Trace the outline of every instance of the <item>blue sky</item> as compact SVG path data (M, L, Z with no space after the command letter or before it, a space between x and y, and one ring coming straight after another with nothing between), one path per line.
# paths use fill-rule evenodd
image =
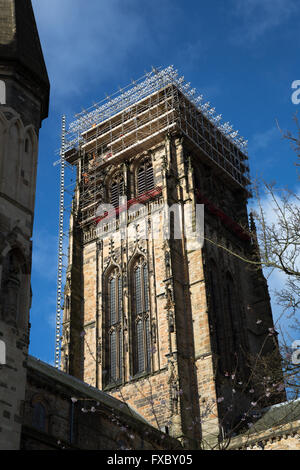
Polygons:
M61 116L65 113L69 123L74 115L141 76L153 66L167 66L171 64L223 115L224 121L229 121L249 142L249 159L251 175L277 181L279 186L289 185L294 190L299 189L294 164L296 157L288 143L283 140L276 124L276 119L282 129L295 130L293 117L300 107L291 103L292 81L300 79L299 62L300 38L299 31L300 5L297 0L199 0L32 0L51 85L49 118L43 123L40 135L39 157L33 247L31 330L30 353L51 364L54 360L57 247L59 192L59 166L53 167L60 141ZM276 277L271 283L271 288L280 285L281 277Z

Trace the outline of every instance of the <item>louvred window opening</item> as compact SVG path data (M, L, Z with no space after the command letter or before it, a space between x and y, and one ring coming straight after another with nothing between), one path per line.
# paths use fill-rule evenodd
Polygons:
M122 197L123 193L123 181L117 181L119 182L114 182L111 187L111 204L116 208L118 207L119 203L119 198Z
M138 195L140 195L154 188L154 182L153 169L151 161L146 161L140 165L138 172L137 181Z

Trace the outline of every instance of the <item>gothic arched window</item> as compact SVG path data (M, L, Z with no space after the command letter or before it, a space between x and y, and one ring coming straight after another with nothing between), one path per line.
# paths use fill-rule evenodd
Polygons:
M116 208L120 206L119 199L123 196L124 192L124 179L122 174L121 173L117 173L113 178L111 184L110 182L109 191L109 203L113 205Z
M109 275L107 286L107 318L106 325L107 355L106 366L108 374L107 380L109 384L117 383L122 380L122 368L123 346L122 321L122 279L117 268Z
M5 258L3 264L2 276L1 293L0 297L2 305L2 317L7 323L24 325L28 319L23 316L26 312L26 296L25 271L26 270L25 261L21 252L17 249L12 249Z
M228 371L229 363L229 353L227 349L226 330L226 320L223 313L221 298L219 274L216 263L211 259L210 266L209 280L210 292L210 329L212 337L212 344L217 360L217 370L223 374Z
M147 264L142 257L138 259L133 268L133 280L132 278L133 288L132 317L132 338L133 370L134 374L150 371L151 367L151 350L150 327L149 285L148 280L148 268Z
M137 195L140 195L154 188L154 179L153 168L151 160L151 158L147 158L142 162L138 168L137 173Z
M41 401L37 401L33 404L32 425L32 426L40 431L46 432L47 420L47 415L46 408L43 403L39 402Z
M227 340L228 344L227 347L231 352L231 357L235 357L235 362L231 364L233 369L237 367L241 370L242 360L243 348L245 344L244 341L243 327L241 323L241 318L239 308L239 303L237 297L236 287L235 286L234 281L229 271L226 276L225 294L226 300L227 334Z

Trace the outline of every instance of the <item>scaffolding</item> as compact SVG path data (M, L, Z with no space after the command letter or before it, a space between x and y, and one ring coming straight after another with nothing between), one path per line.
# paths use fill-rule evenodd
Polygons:
M97 209L103 194L101 171L107 165L119 163L160 143L165 135L176 131L185 136L188 144L195 148L200 159L208 162L235 186L245 188L249 185L249 169L247 163L247 141L227 122L221 123L222 115L218 115L209 102L203 102L203 96L197 94L195 89L180 76L172 65L164 69L154 68L144 76L111 96L76 115L74 121L69 124L68 130L63 129L61 156L61 169L66 164L77 167L80 196L77 222L82 226L89 226L97 221ZM61 189L64 185L64 173L62 169ZM60 312L58 307L57 323L60 323Z
M203 160L207 159L233 183L244 188L249 184L249 169L247 163L247 143L229 123L221 124L221 115L215 115L215 109L208 103L203 103L203 95L197 96L195 91L171 66L164 69L154 69L139 80L110 97L77 115L66 133L66 161L72 165L81 161L80 168L80 204L81 224L91 223L95 218L96 208L101 198L101 176L99 169L106 165L120 162L160 142L163 135L177 130L187 137L187 141L197 148Z
M60 367L61 349L61 337L62 317L63 305L64 301L63 288L66 276L67 262L68 255L65 251L67 246L69 233L67 229L65 233L64 228L68 226L71 209L74 190L76 179L75 173L76 169L66 161L65 157L66 129L66 119L64 115L62 118L61 137L61 147L59 151L60 159L53 164L55 166L60 163L60 173L59 184L60 188L59 195L59 219L58 242L57 282L56 311L55 344L55 356L54 361L56 369Z

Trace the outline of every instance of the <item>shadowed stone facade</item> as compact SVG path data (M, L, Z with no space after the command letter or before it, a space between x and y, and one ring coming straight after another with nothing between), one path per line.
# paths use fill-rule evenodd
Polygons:
M27 383L23 414L23 420L21 444L21 450L141 450L182 449L179 442L149 425L146 420L127 405L71 376L60 371L32 357L29 356L27 370Z
M5 343L6 349L5 364L1 366L0 423L0 448L17 449L20 444L21 418L21 404L24 399L26 378L26 364L29 340L29 311L31 300L30 278L31 268L32 234L34 209L39 129L42 121L48 114L49 83L30 2L23 1L1 0L0 6L0 224L0 339Z
M228 448L231 450L300 450L300 399L294 400L274 405L261 411L259 419L252 425L248 431L244 431L238 436L232 439Z

